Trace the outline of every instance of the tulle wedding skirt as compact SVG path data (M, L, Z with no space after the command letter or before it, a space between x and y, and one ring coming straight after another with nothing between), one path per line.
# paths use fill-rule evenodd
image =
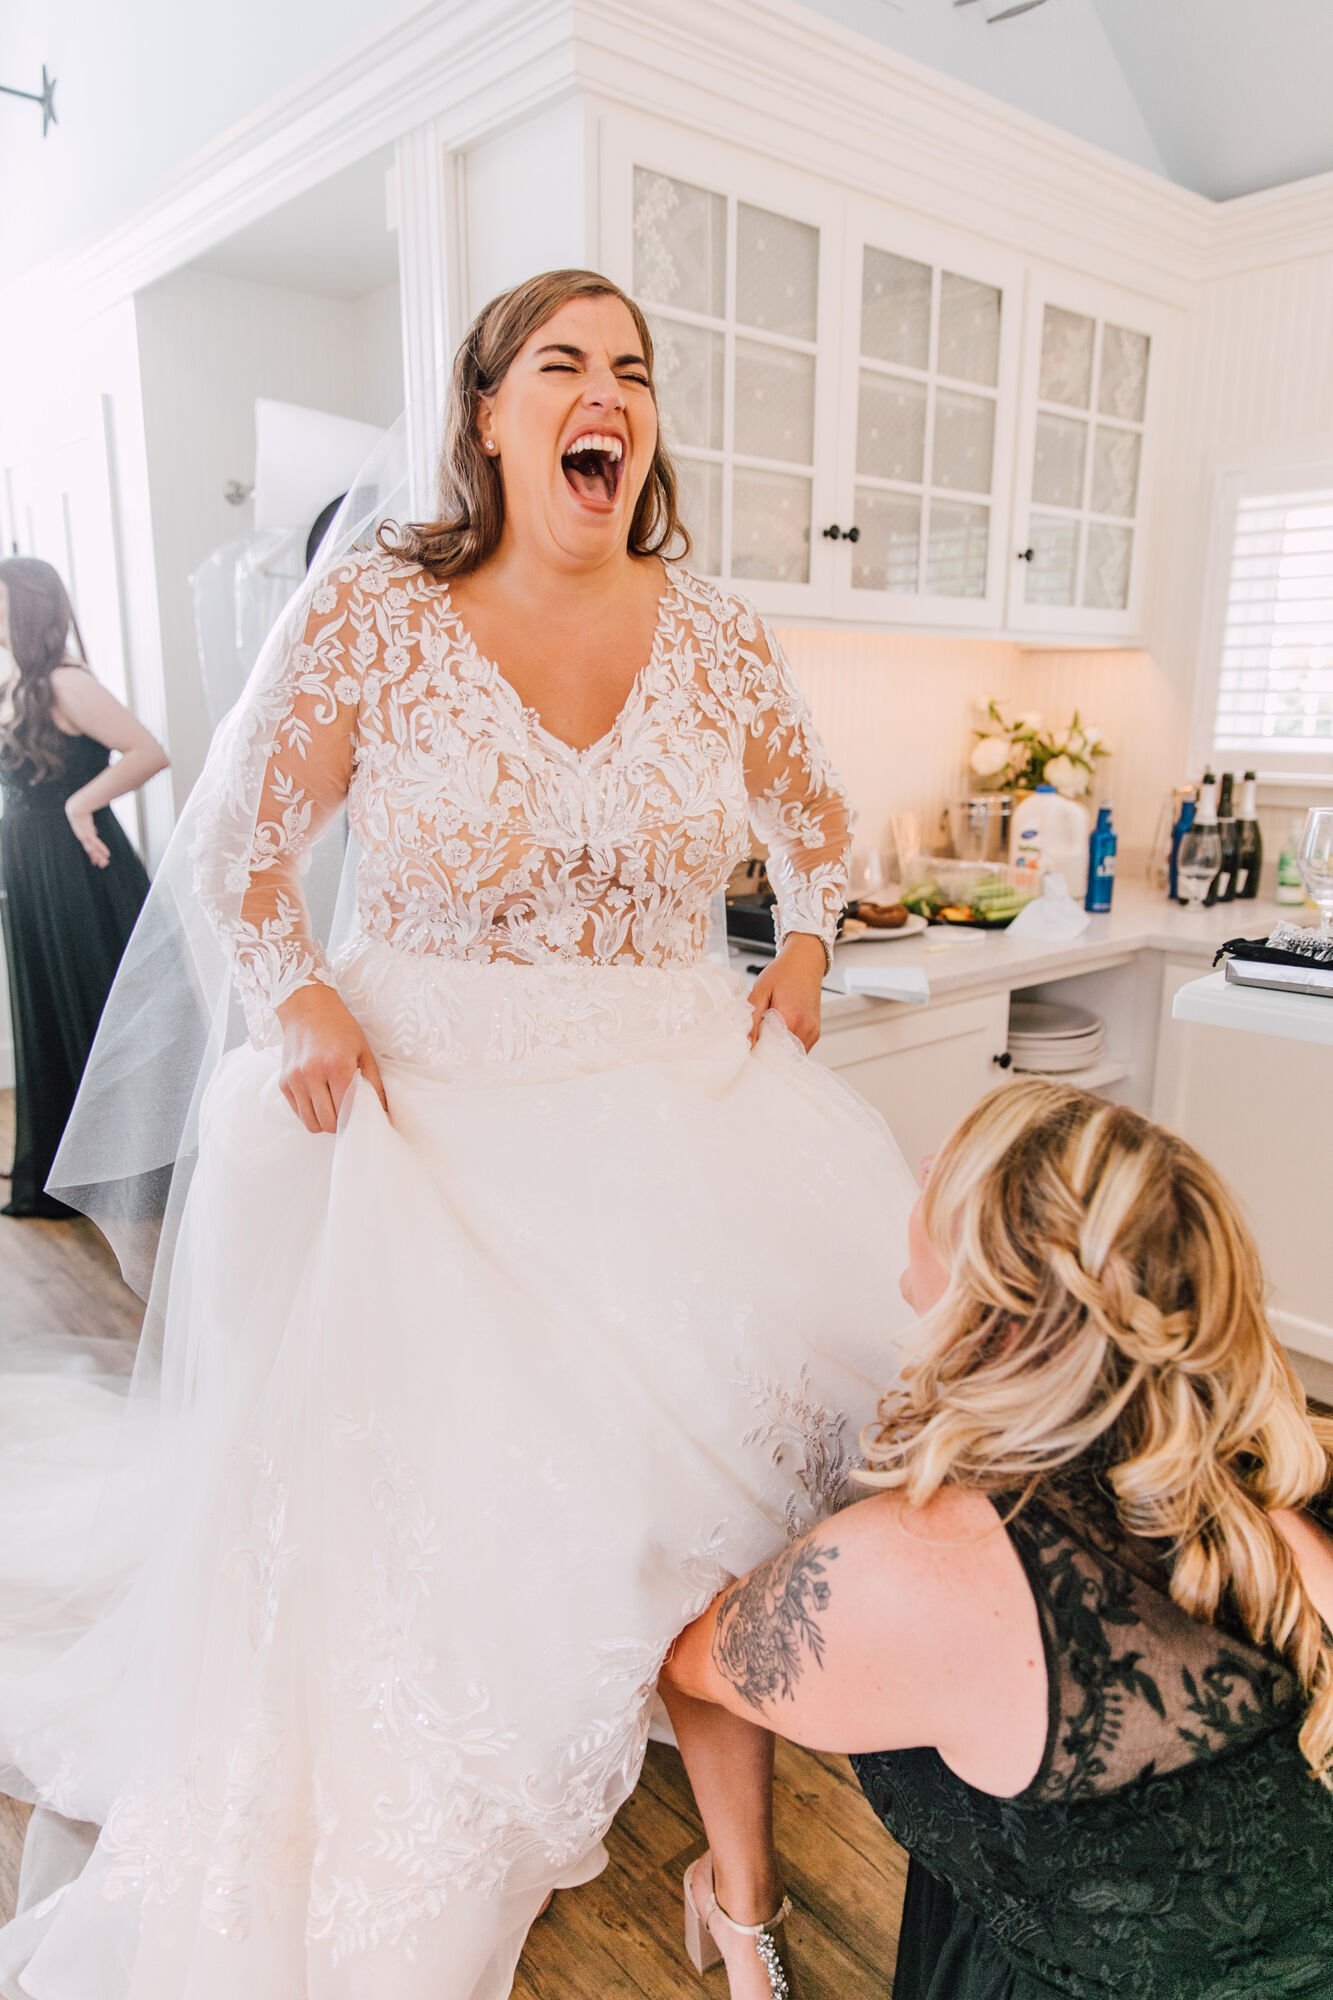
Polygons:
M637 1780L656 1675L671 1639L717 1590L836 1503L878 1392L897 1375L907 1316L897 1292L913 1183L882 1120L770 1018L752 1052L742 983L724 968L472 965L420 958L363 939L343 958L338 982L381 1057L391 1116L359 1081L335 1137L306 1134L278 1091L278 1053L245 1047L227 1055L209 1091L168 1306L163 1415L120 1405L90 1376L10 1375L0 1493L33 1500L23 1529L10 1509L0 1552L0 1746L17 1793L86 1828L87 1863L0 1933L0 1993L33 2000L502 2000L545 1892L597 1872L602 1834ZM41 1622L62 1565L70 1580L61 1619Z

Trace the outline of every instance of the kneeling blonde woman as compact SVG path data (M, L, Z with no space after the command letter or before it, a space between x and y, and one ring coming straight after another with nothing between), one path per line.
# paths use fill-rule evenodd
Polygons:
M913 1220L904 1294L925 1316L924 1339L900 1389L884 1399L862 1479L879 1488L734 1585L681 1637L668 1668L674 1701L703 1700L808 1746L850 1752L871 1805L911 1858L894 2000L1039 2000L1039 1995L1176 2000L1333 1994L1333 1432L1315 1420L1266 1319L1259 1259L1228 1191L1189 1145L1128 1110L1035 1078L996 1091L969 1116L939 1155ZM687 1924L706 1923L740 1990L751 1991L757 1942L727 1923L725 1887L771 1873L771 1854L707 1856L688 1881Z

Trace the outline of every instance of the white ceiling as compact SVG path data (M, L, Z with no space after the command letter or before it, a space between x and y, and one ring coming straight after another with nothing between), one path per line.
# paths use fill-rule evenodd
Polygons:
M1093 0L1103 27L1172 180L1216 198L1226 198L1333 170L1333 0ZM1061 0L1046 0L1045 12Z
M353 299L398 279L397 238L387 221L385 176L393 160L393 148L382 148L272 211L194 260L195 266L227 275L342 299Z
M1007 103L1206 196L1222 199L1333 170L1333 0L1049 0L1005 21L988 23L982 0L803 0L808 7Z

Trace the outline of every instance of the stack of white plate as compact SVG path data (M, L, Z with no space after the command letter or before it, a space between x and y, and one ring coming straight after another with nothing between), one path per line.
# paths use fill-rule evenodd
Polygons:
M1016 1000L1011 1003L1008 1047L1016 1070L1052 1074L1080 1071L1093 1065L1102 1054L1106 1032L1102 1020L1087 1010L1064 1004Z

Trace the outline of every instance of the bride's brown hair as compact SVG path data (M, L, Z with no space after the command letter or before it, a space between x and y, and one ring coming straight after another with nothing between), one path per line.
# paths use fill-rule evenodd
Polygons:
M88 670L83 640L65 587L55 567L41 559L22 556L0 559L0 580L8 599L9 650L19 671L7 690L6 713L0 716L0 766L27 785L49 782L61 776L67 765L69 737L54 720L54 692L50 677L52 669L68 663ZM72 626L82 658L73 661L67 652L67 640Z
M416 562L438 579L464 575L478 567L498 546L505 520L501 467L483 451L477 427L481 396L494 393L526 341L571 299L608 296L621 300L634 320L651 384L655 351L647 322L635 301L610 280L586 269L561 269L540 274L492 299L479 313L455 354L444 416L443 437L437 473L436 517L427 523L382 523L376 538L387 553ZM670 549L678 560L689 554L692 542L679 516L676 473L659 431L655 452L630 524L627 547L631 555L649 555Z
M1033 1078L1002 1087L982 1101L953 1133L934 1163L922 1200L925 1231L949 1278L898 1391L887 1395L865 1444L868 1483L901 1489L913 1504L923 1504L945 1481L991 1494L1040 1485L1080 1461L1094 1469L1128 1533L1166 1544L1172 1598L1193 1617L1210 1623L1228 1601L1253 1639L1286 1656L1310 1699L1299 1742L1312 1771L1333 1790L1333 1648L1271 1511L1302 1508L1330 1486L1333 1428L1310 1417L1303 1391L1267 1321L1259 1257L1234 1202L1218 1175L1189 1144L1138 1115L1069 1086Z

